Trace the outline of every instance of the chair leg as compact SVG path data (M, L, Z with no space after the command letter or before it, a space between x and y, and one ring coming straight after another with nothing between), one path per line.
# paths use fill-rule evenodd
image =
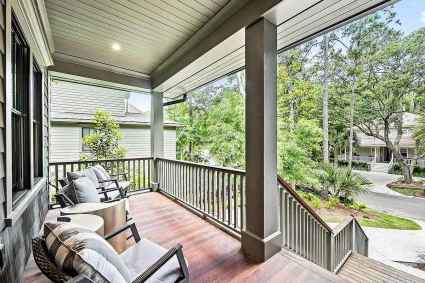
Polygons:
M176 254L181 270L183 276L182 277L178 282L185 283L189 282L189 272L186 261L184 257L182 249L179 249Z

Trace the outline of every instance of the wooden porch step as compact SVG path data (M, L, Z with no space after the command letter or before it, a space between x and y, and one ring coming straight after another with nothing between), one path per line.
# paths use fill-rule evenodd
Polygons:
M370 258L361 255L353 252L341 269L339 271L337 275L349 282L359 282L366 283L370 282L376 283L380 282L397 283L425 283L425 280L380 262Z

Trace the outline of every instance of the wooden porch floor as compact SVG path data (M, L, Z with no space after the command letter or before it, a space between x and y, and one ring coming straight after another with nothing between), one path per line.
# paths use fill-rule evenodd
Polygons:
M261 264L254 264L247 261L242 254L240 241L236 239L159 193L147 193L130 197L130 205L131 213L136 222L141 235L154 241L165 247L171 247L177 243L181 243L189 268L191 282L316 282L345 282L343 279L287 251L283 251L276 255L266 262ZM27 266L23 282L49 282L38 270L31 258ZM51 211L48 218L52 218L56 213Z

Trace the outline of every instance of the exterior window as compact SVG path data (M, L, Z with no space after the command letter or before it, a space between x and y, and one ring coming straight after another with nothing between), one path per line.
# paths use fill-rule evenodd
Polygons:
M83 138L90 135L94 133L94 129L85 127L83 127L82 130L82 138ZM84 143L83 141L82 143L82 151L85 152L90 152L90 148L85 144Z
M34 143L33 151L34 173L35 183L37 179L43 176L43 134L42 99L42 73L37 65L34 59L33 74L33 136L33 145Z
M13 101L11 113L12 125L12 182L13 200L16 201L22 194L23 190L30 188L30 162L29 154L30 156L29 121L29 76L30 68L29 63L30 59L28 46L16 19L13 16L12 25L12 75Z
M407 148L400 148L400 154L401 154L403 158L407 158L407 154L408 156L407 152Z

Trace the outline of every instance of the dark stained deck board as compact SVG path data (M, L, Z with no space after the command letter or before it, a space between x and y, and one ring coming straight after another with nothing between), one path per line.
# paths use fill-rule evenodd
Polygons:
M352 255L348 259L345 264L338 273L338 277L339 276L345 279L350 282L364 282L366 283L371 282L378 283L376 282L401 283L414 283L425 283L425 280L414 276L403 271L397 269L391 266L386 265L373 259L366 257L356 253L352 253Z
M236 239L159 193L146 193L130 197L130 209L132 217L136 222L141 235L152 240L165 247L169 248L178 243L182 243L184 254L188 262L191 282L312 282L316 283L325 282L346 282L345 280L287 251L282 251L263 264L254 264L247 261L243 255L240 242ZM24 282L48 282L46 278L40 273L31 258L26 270ZM56 212L50 212L49 218L53 219Z

